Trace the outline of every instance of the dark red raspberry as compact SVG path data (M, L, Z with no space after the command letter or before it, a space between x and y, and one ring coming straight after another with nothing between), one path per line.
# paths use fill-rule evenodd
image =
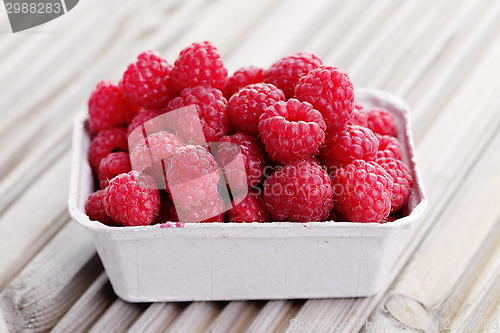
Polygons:
M171 159L166 171L167 180L172 197L176 206L189 207L202 204L213 201L219 195L218 188L220 177L218 170L218 166L213 157L206 149L200 146L188 145L180 147Z
M372 109L367 111L368 123L368 127L375 133L382 135L386 135L395 136L397 135L396 126L394 118L388 111L380 109Z
M178 137L175 134L163 131L153 133L142 139L135 145L130 154L132 169L143 172L154 178L158 187L169 191L168 185L165 179L165 172L170 160L179 148L184 145L183 141Z
M230 127L229 118L227 112L227 101L223 96L220 90L206 86L196 86L196 87L184 89L179 96L172 100L168 105L167 110L169 111L190 105L194 105L197 109L205 137L207 142L217 141L229 131Z
M299 160L276 170L273 174L264 181L264 200L266 207L275 221L283 221L287 220L300 222L319 221L326 219L334 205L333 196L333 183L327 172L318 164L309 162L304 160Z
M152 224L162 223L169 222L179 222L175 207L173 203L172 199L169 193L164 190L159 190L160 200L160 208L158 213L153 223Z
M240 223L263 222L271 222L271 218L263 202L263 195L248 194L242 201L228 211L228 218L230 222Z
M379 222L388 216L391 210L391 200L394 183L391 175L384 170L380 165L374 162L367 162L363 160L357 160L347 166L336 171L333 178L335 193L335 209L346 217L350 222Z
M127 128L127 135L131 134L133 130L140 126L149 120L161 115L161 111L157 110L149 109L142 109L131 121Z
M186 222L198 222L203 223L224 222L225 218L225 213L227 209L225 203L220 195L213 200L209 202L189 207L189 209L185 215L187 219Z
M158 166L161 168L161 163L163 159L165 164L176 152L178 148L184 145L183 141L178 137L175 134L164 131L160 131L149 135L138 142L131 152L130 158L133 169L141 172L151 167Z
M295 88L295 97L300 100L308 102L323 115L328 131L336 131L342 128L349 119L354 108L354 101L353 86L347 74L341 70L333 67L326 66L315 69L311 71L300 79Z
M117 126L126 126L137 113L139 109L127 100L118 88L116 82L106 81L99 82L89 99L88 103L88 107L91 130L95 133Z
M238 132L231 136L224 136L216 146L215 152L216 160L220 167L224 169L227 181L230 185L231 191L236 191L241 193L251 187L257 186L262 180L268 160L266 152L257 138L242 132Z
M102 159L99 165L98 172L98 177L101 190L105 188L109 185L109 180L122 173L127 173L132 170L131 165L129 154L126 152L114 152Z
M127 97L132 102L147 108L159 109L165 107L171 99L174 94L168 85L168 80L173 67L168 64L166 60L162 58L160 54L155 51L147 51L140 54L136 62L129 65L123 76L119 84L119 88Z
M90 195L85 204L85 212L89 218L89 219L94 221L98 221L109 226L117 226L117 224L109 217L105 211L103 203L105 192L104 190L98 190Z
M227 70L216 47L210 42L207 41L194 43L180 52L179 56L175 62L171 77L171 85L179 92L188 87L192 87L200 85L207 85L219 89L223 89L227 75Z
M231 77L227 78L223 91L225 98L229 100L231 96L237 92L242 88L248 85L262 82L264 77L264 69L253 66L249 66L247 67L243 67L237 70Z
M99 165L102 159L111 153L117 151L127 151L128 147L126 129L120 127L116 127L110 129L104 130L98 133L98 134L92 141L90 145L88 153L88 157L89 163L94 173L97 175Z
M259 135L258 125L259 123L259 118L266 108L273 105L279 101L284 101L285 97L282 91L273 85L264 83L258 83L256 84L248 85L232 96L229 102L228 111L232 125L237 130L245 132L254 135Z
M183 222L198 222L203 223L224 222L225 212L226 208L222 199L219 197L212 202L192 207L191 206L183 208L181 206L180 210L183 217ZM176 208L170 196L168 196L165 201L165 206L162 200L162 206L160 215L164 217L157 220L163 223L167 221L174 222L179 222L179 219ZM205 219L200 222L201 218Z
M159 192L153 179L149 176L136 171L129 171L131 172L118 175L109 182L109 186L105 190L104 206L107 214L115 221L126 226L135 226L148 225L152 223L159 212L160 204Z
M308 103L300 102L295 99L291 99L286 102L281 101L267 108L265 112L261 115L259 122L259 131L266 150L270 158L281 163L289 163L306 157L311 154L316 154L320 145L324 144L325 136L325 123L320 112L316 110Z
M407 203L413 185L413 181L412 176L410 171L402 161L391 158L387 158L379 158L376 162L382 167L393 177L394 185L392 193L392 199L391 212L397 212L403 206Z
M264 82L273 84L284 92L286 99L293 97L295 87L300 78L315 68L322 66L322 62L319 58L312 54L304 52L300 52L279 60L264 72Z
M358 104L354 104L354 108L349 120L349 124L350 123L354 125L357 125L365 127L368 127L368 117L366 112L363 108L363 107Z
M147 131L144 127L139 130L135 130L139 127L143 125L150 120L155 118L161 115L161 111L158 110L146 109L143 108L133 119L130 123L127 129L127 133L128 139L129 149L133 149L144 137L145 133L149 133L152 131ZM165 130L164 128L159 130Z
M356 125L346 125L345 128L338 132L329 132L326 138L325 143L320 150L320 157L321 161L328 169L331 174L339 168L343 167L357 159L362 159L367 161L371 161L375 160L379 145L378 140L375 135L370 129Z
M387 135L383 135L375 134L379 141L379 146L376 158L389 157L387 158L401 159L401 149L399 140L395 137Z

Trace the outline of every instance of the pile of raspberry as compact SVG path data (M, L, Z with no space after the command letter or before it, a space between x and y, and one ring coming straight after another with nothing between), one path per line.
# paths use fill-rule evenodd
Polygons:
M341 69L325 65L313 54L302 52L282 58L266 69L251 66L240 68L230 77L216 47L210 42L194 43L181 51L173 66L156 51L145 51L127 68L119 82L105 81L98 83L88 102L89 119L88 130L92 139L88 153L88 160L95 179L96 190L86 201L85 210L90 219L111 226L139 226L170 222L235 222L240 223L282 221L300 222L321 221L341 221L385 223L403 216L413 184L412 174L401 158L401 146L395 120L389 111L381 109L366 109L356 102L352 83L348 75ZM143 125L186 107L190 108L199 122L203 135L187 122L178 121L174 130L164 127ZM222 192L231 194L226 198Z

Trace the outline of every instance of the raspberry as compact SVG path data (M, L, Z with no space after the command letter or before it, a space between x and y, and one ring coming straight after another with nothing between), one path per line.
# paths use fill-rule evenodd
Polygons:
M396 136L397 132L396 130L396 126L394 118L388 111L380 109L374 109L367 111L367 118L368 126L373 132L378 134L385 135Z
M160 131L149 135L141 140L137 144L131 152L130 159L134 170L143 171L151 167L158 166L164 159L166 163L176 152L178 148L184 145L181 139L174 134L164 131Z
M392 136L375 134L379 141L379 146L376 158L389 157L389 158L400 159L401 157L401 150L400 143L398 139Z
M284 92L286 99L293 97L295 87L300 78L315 68L322 66L322 62L319 58L312 54L304 52L300 52L279 60L264 72L264 82L273 84Z
M260 68L253 66L249 66L247 67L243 67L237 70L231 77L227 78L223 90L224 97L229 100L231 96L237 92L242 88L248 85L262 82L264 77L264 70Z
M394 183L392 194L391 212L395 212L399 210L408 200L412 188L413 182L411 173L404 163L399 160L392 158L384 158L386 157L377 159L377 163L382 167L392 176Z
M168 105L167 110L169 111L190 105L194 105L197 109L203 131L207 142L217 141L230 130L230 125L229 118L227 112L227 101L222 95L220 90L206 86L196 86L196 87L184 89L179 96L172 100Z
M190 206L186 216L187 220L186 222L198 222L203 223L224 222L225 216L226 206L221 196L219 195L213 200L209 202L200 205Z
M287 220L301 222L324 220L328 215L334 204L333 197L333 184L331 179L325 170L320 165L303 160L299 160L276 170L273 174L264 181L264 200L266 207L275 221L282 221Z
M133 169L146 173L154 178L158 187L167 189L169 191L167 182L165 180L165 171L172 157L180 147L184 145L181 139L174 134L163 131L153 133L142 139L135 145L130 154L131 165Z
M347 74L341 70L333 67L326 66L315 69L311 71L300 79L295 88L295 96L297 99L311 103L313 107L322 113L328 130L331 131L336 131L344 127L344 125L348 120L354 108L354 101L353 86Z
M129 136L133 131L135 129L143 124L147 121L156 117L160 115L162 113L158 110L146 109L142 109L131 121L127 128L127 136Z
M381 166L374 162L367 162L363 160L357 160L347 166L336 171L333 178L335 193L335 209L347 218L350 222L379 222L388 216L391 210L391 199L394 186L392 176L388 173Z
M171 77L171 84L179 92L188 87L192 87L205 84L214 88L221 89L224 87L227 75L227 70L216 47L211 42L205 41L206 42L194 43L180 52L178 59L175 62Z
M159 190L160 200L160 206L159 211L157 215L152 224L162 223L169 222L178 222L179 220L177 215L176 210L170 195L164 190Z
M126 173L132 170L131 165L129 154L125 152L116 152L108 155L102 159L99 165L98 172L98 177L101 190L105 188L109 185L109 180L122 173Z
M158 190L153 179L149 176L136 171L129 171L131 172L118 175L109 182L109 186L105 190L104 203L105 211L113 220L126 226L132 226L149 225L155 218L159 212L160 204L160 199Z
M349 120L349 123L365 127L368 127L368 117L366 112L363 108L363 107L357 104L354 104L354 108Z
M344 129L338 132L330 132L326 137L325 144L320 150L320 158L323 164L326 165L329 171L336 171L336 169L343 167L357 159L362 159L367 161L371 161L375 160L379 145L378 140L373 132L367 128L356 125L347 125Z
M263 196L259 195L248 194L241 202L234 207L228 211L228 217L230 222L240 223L263 222L270 222L271 218L262 200Z
M224 168L228 183L232 185L232 191L236 187L237 190L245 190L249 187L255 187L261 182L264 174L264 169L268 163L267 154L257 138L242 132L238 132L231 136L225 136L220 140L216 150L216 160L219 165ZM244 169L246 176L241 174ZM241 183L245 183L243 187Z
M117 225L106 213L104 208L103 201L105 194L105 190L98 190L90 195L85 204L85 212L88 216L90 220L98 221L109 226L115 226Z
M261 139L270 158L281 163L289 163L307 157L308 155L317 153L319 146L323 144L325 139L325 123L319 111L313 109L309 103L300 102L295 99L291 99L286 102L281 101L267 108L265 112L261 115L259 122L259 131L261 135Z
M100 81L88 100L88 108L91 128L94 133L117 126L124 126L138 113L138 108L132 105L123 95L115 82L107 81Z
M168 79L173 67L155 51L147 51L140 54L136 62L129 65L123 76L119 84L119 88L127 97L132 102L147 108L165 108L172 97L173 93L168 85Z
M272 84L260 83L245 86L229 100L228 112L232 124L235 129L241 131L254 135L259 135L258 125L259 123L259 118L266 108L275 104L276 102L285 100L283 92Z
M98 134L92 141L90 145L88 153L88 157L89 163L94 173L97 174L99 165L102 159L111 153L117 151L127 151L128 149L127 137L125 128L116 127L110 129L104 130L98 133Z
M181 207L181 213L184 213L183 217L185 222L198 222L203 223L220 222L224 222L225 213L224 212L226 208L221 198L219 197L212 202L193 207L188 207L187 211L183 212ZM162 200L162 207L159 215L163 217L157 220L163 223L167 221L174 222L179 222L176 208L169 195L165 200L165 205ZM204 220L200 221L200 219L206 219Z
M178 148L175 154L171 159L166 171L166 175L171 193L176 206L191 207L213 201L219 195L218 188L218 184L220 177L218 170L218 166L213 157L206 149L200 146L189 145Z

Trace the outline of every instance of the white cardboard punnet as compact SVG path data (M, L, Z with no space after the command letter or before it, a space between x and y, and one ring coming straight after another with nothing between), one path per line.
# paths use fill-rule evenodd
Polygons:
M304 223L281 222L240 224L236 223L181 224L169 223L161 225L130 227L110 227L89 219L84 210L85 201L94 190L91 170L87 161L87 154L90 138L85 129L86 113L76 117L74 130L69 209L71 216L91 234L114 291L121 298L130 302L267 299L354 297L373 295L388 285L390 273L411 228L415 226L427 203L416 163L409 116L409 108L401 99L388 93L372 89L358 89L356 93L356 101L366 108L378 107L389 110L396 120L402 148L402 159L410 167L415 181L405 217L389 223L314 222Z

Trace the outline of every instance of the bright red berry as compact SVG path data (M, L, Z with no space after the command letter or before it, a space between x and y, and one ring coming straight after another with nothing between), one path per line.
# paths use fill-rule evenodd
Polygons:
M94 173L97 174L99 165L102 159L111 153L117 151L127 151L128 147L126 129L120 127L116 127L110 129L104 130L98 133L98 134L92 141L90 145L88 153L88 157L89 163Z
M164 131L160 131L149 135L138 142L130 152L130 157L132 169L143 172L153 177L160 188L164 188L168 190L168 185L165 181L165 171L171 159L180 147L184 145L183 141L178 137L175 134Z
M89 98L88 105L90 127L94 133L117 126L126 126L137 113L139 109L127 100L119 89L117 84L115 82L107 81L100 81Z
M131 121L127 128L127 135L130 135L133 131L135 129L143 124L149 120L161 115L161 113L159 110L147 109L142 109Z
M367 118L368 126L373 132L381 135L385 135L396 136L397 134L396 126L394 118L388 111L380 109L372 109L367 111Z
M220 90L207 86L197 86L184 89L179 96L172 100L168 105L167 110L170 111L193 104L197 110L205 138L207 142L217 141L229 131L230 127L230 123L227 111L228 102L223 96ZM178 128L181 132L188 129ZM181 133L179 136L184 137Z
M213 157L206 149L200 146L188 145L179 148L171 159L166 171L166 175L170 191L173 199L176 206L190 207L210 202L214 200L219 194L218 188L220 177L218 170L218 166Z
M349 122L350 124L357 125L365 127L368 127L368 116L366 112L363 108L363 107L358 104L354 104L354 108L352 114L350 115Z
M166 60L162 58L160 54L155 51L146 51L139 55L137 61L129 65L123 76L119 84L119 88L127 97L131 101L146 108L160 109L165 107L171 99L174 94L168 84L169 77L172 70L172 66L168 64Z
M194 87L200 85L207 85L217 89L223 89L227 75L227 70L217 49L211 42L206 41L194 43L180 52L180 54L174 65L171 77L171 85L179 92L188 87Z
M295 88L295 97L301 101L305 101L310 103L323 115L328 131L336 131L342 128L349 119L354 108L354 99L353 86L351 80L345 72L337 68L325 66L311 71L300 79Z
M250 187L256 187L262 180L268 160L266 152L258 139L248 134L242 132L238 132L231 136L224 136L216 146L215 152L216 160L220 167L223 168L227 181L230 186L231 191L242 193Z
M395 137L387 135L383 135L375 134L379 141L379 146L376 158L380 158L384 157L397 159L401 159L401 149L399 140Z
M251 84L259 83L263 81L264 75L264 69L253 66L249 66L247 67L243 67L234 72L232 76L227 78L226 82L222 91L225 97L225 98L229 100L231 96L237 92L242 88Z
M264 83L258 83L256 84L248 85L232 96L229 102L228 111L233 127L237 130L254 135L258 135L259 133L258 126L260 117L267 107L274 105L277 101L284 101L285 97L282 91L273 85Z
M153 179L149 176L136 171L129 171L131 172L118 175L109 182L109 186L105 190L104 206L107 214L115 221L126 226L135 226L148 225L153 222L159 212L160 204L159 192Z
M367 161L371 161L375 160L379 145L378 140L375 135L370 129L356 125L346 125L345 128L337 132L329 132L326 137L325 143L320 150L320 158L323 164L327 167L331 174L339 168L343 167L357 159L362 159Z
M293 97L295 87L300 78L312 70L321 66L322 66L322 62L319 58L312 54L304 52L300 52L281 59L276 62L268 69L264 72L264 82L273 84L284 92L286 99Z
M118 225L106 214L103 202L105 194L105 190L98 190L90 195L85 204L85 212L89 218L89 219L94 221L98 221L109 226L114 226Z
M258 195L249 193L242 201L228 211L228 218L230 222L240 223L263 222L271 222L271 218L263 202L263 195Z
M320 165L303 160L299 160L279 168L270 176L264 182L264 200L266 207L275 221L283 221L287 220L300 222L319 221L326 219L334 204L333 197L333 184L331 179L328 174Z
M261 116L259 122L259 131L266 150L270 158L281 163L289 163L306 157L311 154L316 154L320 145L324 144L325 136L325 123L320 112L316 110L308 103L300 102L295 99L291 99L285 102L281 101L269 107L265 111Z
M336 171L333 178L335 194L335 209L352 222L379 222L388 216L391 210L392 198L392 194L394 183L391 175L383 168L378 164L374 162L367 162L363 160L357 160L347 166Z
M392 158L388 158L385 157L377 159L377 163L382 167L393 177L394 185L392 193L392 199L391 212L395 212L399 210L404 205L407 203L413 185L413 181L412 176L410 171L402 161Z
M111 153L101 160L98 170L98 177L101 190L105 188L109 185L109 180L122 173L127 173L132 170L131 165L129 154L126 152L115 152Z

